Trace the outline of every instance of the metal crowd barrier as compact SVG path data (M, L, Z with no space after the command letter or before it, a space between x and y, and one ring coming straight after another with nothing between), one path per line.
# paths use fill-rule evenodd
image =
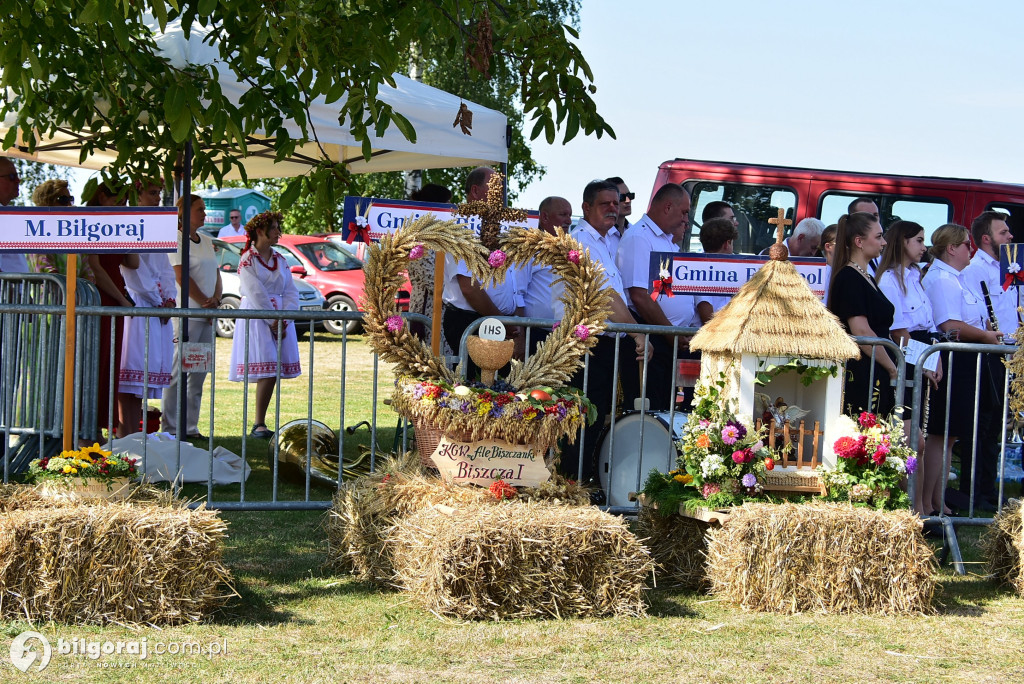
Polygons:
M62 445L63 413L66 280L63 276L50 274L0 273L0 347L3 351L0 366L0 454L4 454L4 482L8 481L12 462L19 468L38 455L58 453ZM78 439L98 439L96 427L97 407L95 402L82 401L82 396L94 396L97 390L98 375L96 367L87 361L98 357L99 339L98 319L86 316L76 316L75 383L74 409L73 431ZM97 306L100 302L99 292L91 282L79 279L76 286L77 300L86 306ZM11 445L12 436L18 441Z

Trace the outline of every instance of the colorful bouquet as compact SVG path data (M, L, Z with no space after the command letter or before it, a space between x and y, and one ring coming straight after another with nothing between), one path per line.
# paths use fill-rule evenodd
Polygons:
M34 483L53 481L79 479L86 483L95 481L106 484L109 490L116 480L133 478L137 475L136 458L125 454L114 454L101 448L97 443L91 446L72 451L64 451L53 457L37 459L30 462L28 474L30 480Z
M827 500L848 501L854 504L892 510L909 507L909 500L903 488L905 478L916 470L917 460L916 452L906 444L902 416L895 414L886 419L864 411L855 421L847 416L838 418L841 436L834 443L833 450L837 457L836 469L818 468L829 492Z
M570 387L555 389L548 387L518 393L501 381L489 388L481 383L451 385L442 381L424 381L411 378L400 378L396 383L393 405L398 411L409 418L424 417L444 428L503 439L515 443L530 443L536 438L545 443L553 443L563 435L573 439L582 424L593 422L597 410L580 390Z
M713 384L700 383L695 390L695 408L689 418L681 439L676 442L677 468L666 474L656 471L651 472L642 492L667 515L677 511L679 506L719 508L741 504L745 500L764 498L764 472L774 468L776 454L764 444L765 428L755 429L750 423L739 419L727 409L721 396L725 381L724 374Z

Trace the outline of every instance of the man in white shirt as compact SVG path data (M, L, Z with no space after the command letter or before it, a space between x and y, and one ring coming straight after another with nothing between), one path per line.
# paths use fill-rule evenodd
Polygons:
M476 319L492 316L514 316L521 303L516 301L516 273L510 268L503 283L483 287L474 281L465 263L457 261L449 254L445 262L445 277L442 298L444 305L442 328L445 339L451 348L457 352L464 332ZM488 183L495 172L489 167L478 167L468 174L466 185L466 202L486 200ZM466 370L466 378L473 381L479 373L479 368L469 359ZM521 333L518 327L508 325L507 334L514 338Z
M16 168L10 159L0 156L0 205L7 206L18 196L20 189L20 179ZM30 271L25 253L0 253L0 272L21 272L25 273Z
M246 236L246 231L241 222L241 215L240 208L232 208L229 212L229 224L224 225L219 231L217 236L220 240L227 237Z
M617 334L600 335L597 343L591 350L585 393L597 408L597 420L584 430L582 449L584 456L580 467L580 439L563 450L560 467L562 473L571 478L582 477L581 482L598 483L597 460L598 440L608 417L616 402L615 351ZM589 254L592 260L601 265L607 278L605 286L612 289L610 322L627 324L636 323L625 304L621 277L609 248L608 234L618 217L618 187L607 181L594 180L584 188L582 209L584 215L572 235ZM650 350L642 335L630 332L634 345L623 344L620 350L620 371L624 393L628 396L638 391L628 383L637 384L637 375L631 360L650 356ZM564 284L558 283L553 286L551 295L554 318L561 319L564 314ZM584 370L580 369L571 380L570 385L583 389ZM628 367L634 369L632 373L625 372Z
M609 182L613 183L618 187L619 193L619 202L618 217L615 224L609 231L608 237L612 245L611 253L614 258L619 242L631 225L628 220L628 216L631 215L631 204L635 197L635 193L630 191L627 185L621 177L616 176L605 179Z
M554 311L551 304L551 289L554 278L552 268L531 260L524 265L517 275L521 277L518 284L522 292L523 304L522 314L528 318L554 319ZM568 231L572 218L571 204L563 197L549 196L541 202L538 209L538 228L551 235L555 234L557 228ZM551 329L533 328L529 330L530 354L534 353L538 344L547 337Z
M986 284L999 331L1013 335L1018 325L1016 288L1002 289L999 258L1002 245L1011 243L1013 239L1005 214L987 210L974 219L971 226L972 237L978 249L970 263L961 273L961 281L979 302L986 302L981 282ZM1005 372L1002 355L990 354L983 357L979 394L977 462L975 491L977 503L995 505L995 491L1003 411L1003 391ZM966 473L966 484L962 478L961 492L969 493L970 473ZM984 317L989 318L987 306Z
M656 302L648 293L651 286L650 255L654 252L676 252L689 224L690 196L680 185L670 183L660 187L652 199L649 211L633 226L620 242L616 262L622 275L630 308L642 324L683 327L691 325L695 314L694 298L690 295L659 296ZM646 396L649 400L651 410L668 410L675 399L675 373L672 366L674 335L652 335L651 340L655 353L648 366ZM677 359L688 356L688 338L679 338Z
M798 223L791 236L781 243L789 256L798 257L809 257L816 256L820 245L821 235L825 228L823 222L816 218L808 217ZM760 256L768 256L771 245L760 252Z

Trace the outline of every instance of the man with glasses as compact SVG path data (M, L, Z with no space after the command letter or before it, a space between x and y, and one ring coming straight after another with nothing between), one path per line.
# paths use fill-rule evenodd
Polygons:
M613 250L617 250L619 242L631 225L626 218L631 214L631 203L635 196L635 192L630 192L628 187L621 177L612 177L605 180L606 182L613 183L618 187L619 199L618 217L614 225L610 230L608 234ZM612 250L612 255L614 258L616 252Z
M218 239L223 239L227 237L244 236L246 232L244 227L241 223L241 215L240 208L232 208L229 213L229 223L222 227L218 233Z
M7 206L18 196L19 192L20 179L12 160L0 156L0 205ZM0 272L31 272L24 253L0 253Z

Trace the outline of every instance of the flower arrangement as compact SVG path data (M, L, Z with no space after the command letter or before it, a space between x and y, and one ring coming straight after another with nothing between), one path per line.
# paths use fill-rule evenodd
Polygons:
M847 416L838 417L840 434L833 446L837 459L836 469L818 468L828 490L827 501L846 501L858 505L891 510L907 508L910 500L902 488L906 476L916 471L917 459L916 452L906 444L902 417L898 412L886 419L863 411L856 421Z
M700 383L695 390L695 407L677 444L677 468L666 474L652 470L642 492L666 515L676 512L680 503L689 508L721 508L740 504L746 500L766 498L763 489L765 472L774 468L776 454L764 444L764 428L757 430L731 413L721 398L725 385L725 374L714 383Z
M538 388L528 393L518 392L505 382L500 380L490 387L478 382L466 384L401 377L397 382L392 405L406 417L425 417L441 426L443 430L451 429L457 432L472 432L474 438L493 437L516 443L531 443L535 441L552 444L561 436L574 437L584 421L593 423L597 410L581 391L572 387L554 389L550 387Z
M518 494L517 489L513 486L500 479L491 484L488 490L491 496L498 500L509 499L515 498Z
M85 483L96 481L107 485L108 490L112 489L112 484L119 479L131 479L137 475L136 458L125 454L114 454L101 448L97 443L74 451L64 451L56 456L32 460L29 467L29 478L34 484L49 481L81 479Z

